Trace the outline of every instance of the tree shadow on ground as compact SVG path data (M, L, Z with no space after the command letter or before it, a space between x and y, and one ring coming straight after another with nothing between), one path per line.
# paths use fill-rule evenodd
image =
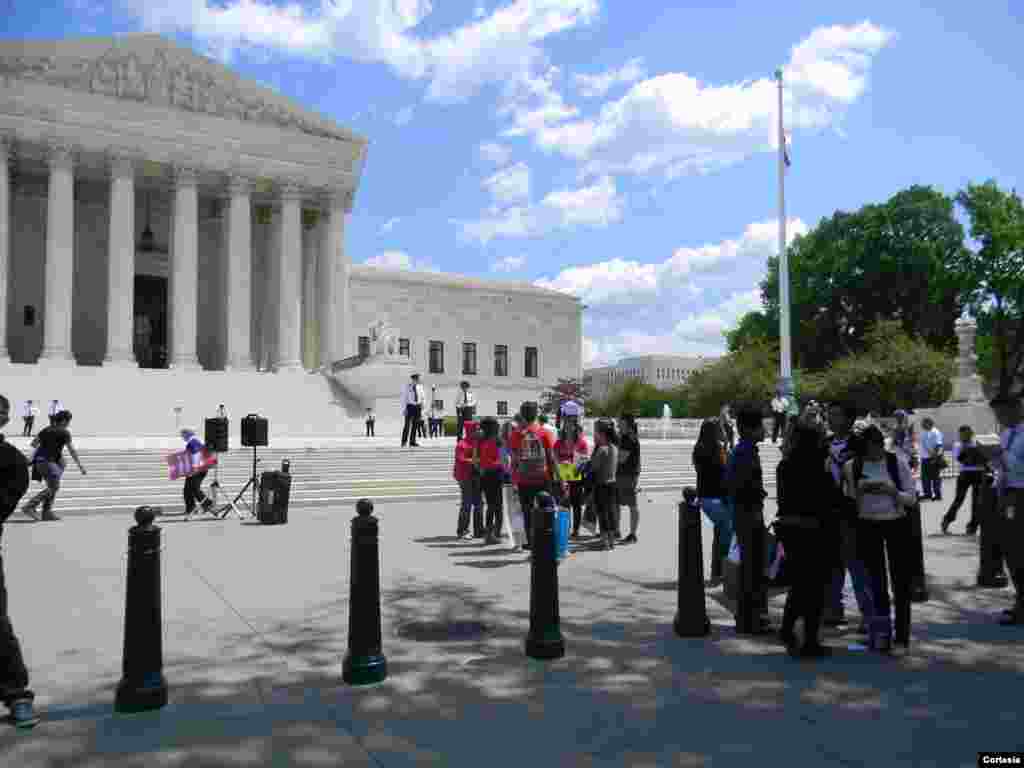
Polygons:
M113 681L108 680L52 708L53 717L31 734L0 733L0 747L13 765L76 768L170 765L360 765L517 766L636 766L705 765L778 764L865 766L869 765L974 764L978 749L1019 749L1017 712L1024 660L1017 651L1022 633L977 623L979 611L963 606L959 592L935 588L930 617L914 624L914 655L897 660L847 651L831 637L837 655L820 663L791 661L775 641L735 636L724 611L708 604L715 627L710 638L680 639L672 633L674 598L636 583L632 590L592 583L564 584L561 594L566 657L545 663L524 656L528 611L507 608L511 597L444 580L403 578L383 593L383 646L390 676L381 684L350 688L340 681L347 640L348 605L345 594L310 606L303 620L280 622L260 632L225 635L212 658L167 657L171 704L161 711L133 716L112 715ZM416 622L486 624L483 638L450 642L414 642L400 634Z

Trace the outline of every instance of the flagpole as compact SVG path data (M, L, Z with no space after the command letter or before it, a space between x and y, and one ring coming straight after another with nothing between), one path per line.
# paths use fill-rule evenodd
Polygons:
M780 373L779 388L786 394L793 394L790 310L790 287L786 238L785 180L786 164L786 154L783 112L783 72L780 67L774 74L778 83L778 192L779 214L779 250L778 269L780 313Z

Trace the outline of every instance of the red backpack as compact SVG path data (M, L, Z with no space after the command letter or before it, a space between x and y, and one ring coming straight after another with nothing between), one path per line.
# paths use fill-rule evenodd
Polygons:
M520 433L521 437L516 467L520 485L529 486L541 486L547 482L547 454L541 437L537 432L527 428Z

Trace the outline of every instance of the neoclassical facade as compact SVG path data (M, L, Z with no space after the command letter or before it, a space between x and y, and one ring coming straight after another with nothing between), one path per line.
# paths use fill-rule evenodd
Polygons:
M233 416L255 411L270 418L272 433L334 434L350 430L367 403L348 395L324 374L332 363L356 355L367 324L384 314L411 338L409 358L427 372L430 345L442 332L450 350L460 349L466 324L502 326L505 310L519 312L515 336L540 332L533 355L543 362L543 375L498 381L512 399L538 391L559 375L578 375L580 302L532 287L492 285L488 291L463 278L403 275L352 265L343 238L367 153L367 140L189 50L154 34L119 37L0 43L0 355L5 393L14 401L60 398L75 412L75 425L82 434L154 434L167 430L171 411L195 426L224 401ZM480 340L482 354L502 342ZM438 382L451 387L452 364ZM555 316L553 325L536 313Z

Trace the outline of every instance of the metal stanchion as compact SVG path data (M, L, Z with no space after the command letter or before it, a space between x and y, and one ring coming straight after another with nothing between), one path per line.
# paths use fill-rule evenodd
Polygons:
M383 681L387 676L386 659L382 652L379 552L379 526L377 518L372 516L373 504L369 499L362 499L356 504L357 516L351 521L351 570L348 651L343 661L343 681L351 685L365 685Z
M710 633L711 626L706 611L704 584L701 522L699 505L694 488L688 487L684 489L684 500L679 503L679 518L677 612L674 621L674 630L679 637L703 637Z
M168 696L167 683L162 672L162 634L160 560L161 529L154 525L155 512L151 507L143 506L136 509L135 516L137 525L130 529L127 571L123 666L123 676L116 690L115 711L129 713L159 709L167 704Z
M526 656L544 660L562 658L565 653L565 644L560 628L557 566L555 554L555 529L556 509L554 500L548 493L542 493L537 496L532 522L532 540L530 606L530 627L525 643Z

